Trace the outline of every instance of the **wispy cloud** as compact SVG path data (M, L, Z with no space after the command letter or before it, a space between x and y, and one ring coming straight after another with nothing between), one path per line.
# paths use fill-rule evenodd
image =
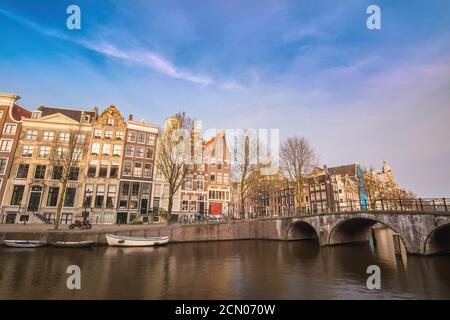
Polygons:
M43 35L72 42L83 47L101 54L107 57L121 59L131 63L142 65L167 76L197 84L208 85L216 82L211 77L183 70L175 65L167 59L157 53L142 49L130 50L120 49L109 42L104 40L94 41L70 37L56 30L38 24L33 21L0 8L0 13L7 17L20 23L34 30Z

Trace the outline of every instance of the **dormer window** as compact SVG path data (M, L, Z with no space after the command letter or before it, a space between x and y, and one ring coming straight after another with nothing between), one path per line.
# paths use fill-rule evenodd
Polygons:
M90 115L84 114L82 114L81 117L81 123L89 123L91 122L91 118Z
M42 111L33 111L32 114L32 118L35 119L41 118L42 114Z
M115 123L115 119L111 117L108 117L106 120L106 124L109 125L113 126L117 123Z

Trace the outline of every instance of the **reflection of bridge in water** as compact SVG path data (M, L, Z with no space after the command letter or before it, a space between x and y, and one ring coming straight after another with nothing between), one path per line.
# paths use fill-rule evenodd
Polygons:
M350 243L370 240L372 236L372 227L378 223L394 231L394 242L398 240L398 247L401 241L407 252L413 254L422 254L426 255L450 251L450 199L419 199L417 200L392 200L378 201L370 205L364 204L359 204L362 209L351 211L345 211L337 210L333 212L321 213L312 213L304 215L297 215L278 218L280 222L281 232L286 240L317 239L322 246Z

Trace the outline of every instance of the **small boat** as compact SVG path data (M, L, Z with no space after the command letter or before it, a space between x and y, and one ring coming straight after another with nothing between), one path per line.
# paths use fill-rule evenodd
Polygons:
M109 246L114 246L135 247L152 246L165 244L169 242L169 237L131 237L121 236L110 234L106 234L106 238Z
M4 240L4 245L9 246L7 247L26 248L33 248L45 246L47 243L46 241L34 240Z
M52 246L64 248L87 248L92 247L97 243L94 241L86 241L70 242L58 241L50 244L52 245Z

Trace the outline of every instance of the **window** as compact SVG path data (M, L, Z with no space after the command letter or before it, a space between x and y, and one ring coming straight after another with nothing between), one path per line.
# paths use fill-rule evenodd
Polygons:
M115 139L118 140L123 140L124 134L122 131L116 131L115 135Z
M90 184L87 184L85 190L84 200L83 205L86 207L91 207L92 203L93 192L94 190L94 185Z
M146 159L153 159L153 148L147 148L146 151Z
M213 182L215 181L215 175L216 174L212 173L210 175L210 181Z
M43 179L45 178L46 166L44 165L36 165L34 177L34 179Z
M111 153L111 145L109 144L105 144L103 145L103 149L102 151L103 155L110 155Z
M45 159L49 157L51 148L48 146L41 146L39 149L38 157L42 159Z
M57 205L58 198L59 192L59 188L57 187L50 187L48 192L47 203L46 205L49 207L56 207Z
M139 193L140 185L138 182L134 182L132 183L131 192L131 196L134 197L138 197Z
M12 148L13 142L13 140L9 140L1 139L0 142L0 151L10 152Z
M76 141L77 143L81 144L85 142L86 140L86 136L82 134L77 134Z
M0 110L0 117L1 119L3 115L3 111L1 110Z
M229 182L228 177L229 179L228 173L224 173L223 176L223 180L224 184L228 184Z
M94 130L94 137L97 138L101 138L102 136L102 130L97 128L95 129Z
M142 163L138 162L135 162L134 166L133 175L133 176L138 177L142 176Z
M126 161L124 162L123 175L126 176L131 176L132 172L132 162L130 161Z
M100 143L93 143L92 145L92 149L91 153L95 155L98 155L100 152Z
M62 166L55 166L53 167L52 176L52 180L60 180L62 176L63 168Z
M97 166L97 162L90 162L89 165L88 170L88 174L87 172L88 177L94 177L96 176Z
M43 140L48 141L52 141L54 136L54 132L46 131L43 134Z
M203 190L204 188L204 176L200 176L202 175L196 177L196 179L197 179L195 188L197 189L195 190Z
M114 118L110 117L109 116L106 120L106 124L109 125L116 125L116 122Z
M121 155L121 151L122 147L121 145L115 144L113 147L113 156L119 156Z
M6 158L0 158L0 175L4 175L6 170L8 159Z
M182 200L182 211L188 211L188 201L186 200Z
M134 146L130 145L126 145L125 154L128 157L133 157L134 153Z
M144 166L143 176L146 177L152 177L152 164L148 163L145 163Z
M66 191L64 202L64 207L74 207L76 192L76 188L67 188Z
M131 131L129 132L128 133L128 142L135 142L136 140L136 132Z
M142 186L142 195L143 197L148 198L150 194L150 184L148 183L143 183Z
M147 144L150 145L154 145L155 141L155 135L149 133L147 136Z
M186 178L185 183L185 189L190 190L192 190L192 178Z
M144 148L142 147L136 147L136 157L139 158L143 158L144 156Z
M24 186L22 185L15 185L13 188L13 190L10 204L13 205L20 205L23 197L24 190Z
M78 167L73 167L69 169L68 180L74 181L78 181L78 179L80 168Z
M21 156L24 157L32 157L33 151L33 146L26 145L22 147L22 151Z
M106 207L108 208L112 208L114 207L116 192L116 186L114 185L109 185L108 188L107 198L106 203Z
M112 130L108 130L110 129L106 130L105 131L104 138L107 139L112 139L112 132L113 134Z
M106 177L107 175L108 165L106 164L100 164L99 175L97 176L102 177Z
M191 201L190 204L190 211L192 212L196 212L197 210L197 202L195 201Z
M40 118L42 115L42 111L38 111L40 110L36 111L33 111L32 114L32 118L35 119Z
M64 142L69 142L70 138L70 133L60 133L59 136L59 141Z
M137 135L137 142L140 143L145 143L145 133L139 132Z
M72 155L72 160L78 161L82 160L83 155L83 151L82 148L74 148Z
M37 130L27 130L25 135L25 139L28 140L36 140L37 136Z
M19 164L17 174L16 178L17 177L19 179L26 179L28 175L29 165L30 164Z
M129 194L130 184L129 182L122 182L121 195L121 196L128 197Z
M104 198L105 186L103 185L97 185L96 195L95 200L95 207L97 207L101 208L103 205Z
M222 183L222 175L223 174L219 173L217 175L217 183Z
M10 135L14 135L16 134L17 126L16 124L11 124L7 123L6 125L5 123L3 134Z
M64 154L67 150L66 148L62 147L57 147L56 152L56 159L60 160L63 159Z
M118 177L118 173L119 165L117 164L112 164L110 170L110 177L112 178L116 178Z

